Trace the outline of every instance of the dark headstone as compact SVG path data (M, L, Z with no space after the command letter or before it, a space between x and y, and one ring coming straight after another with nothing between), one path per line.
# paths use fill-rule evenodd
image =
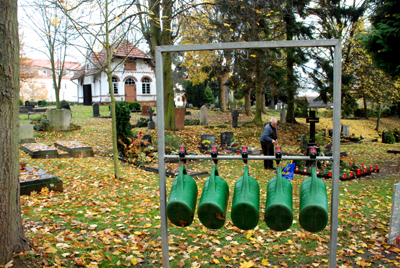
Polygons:
M238 122L239 112L238 110L234 110L231 112L232 118L232 127L236 128L237 126L238 128Z
M221 135L221 145L222 147L225 143L228 147L229 146L231 145L231 141L234 135L233 132L222 132Z
M98 117L100 116L99 109L99 105L98 103L94 103L93 106L93 117Z
M66 109L71 110L69 103L65 100L62 100L60 104L60 109Z
M333 129L329 129L328 132L328 134L331 138L333 135Z
M386 143L386 138L388 131L383 131L382 134L382 143Z
M25 106L31 106L31 105L29 101L25 101Z
M143 134L142 140L148 142L149 144L147 145L151 145L152 143L152 138L150 134L145 134L144 136Z
M153 111L152 107L150 107L147 112L148 112L149 116L148 129L155 129L155 124L153 120L153 116L154 110Z
M205 140L209 140L210 142L210 146L214 146L215 144L215 137L214 135L206 134L201 134L201 137L200 146L202 146L202 142Z
M42 101L38 101L38 106L41 106L42 105Z
M231 103L229 106L231 110L236 109L236 103Z
M315 124L319 122L319 118L316 117L316 112L314 111L310 111L309 113L309 117L306 118L306 123L310 123L310 143L315 143ZM311 145L309 144L309 146L313 146Z
M40 193L41 189L45 187L52 191L56 191L63 192L63 182L57 177L53 175L48 173L42 169L30 167L27 167L20 171L19 177L20 183L20 195L30 195L30 193L34 191Z

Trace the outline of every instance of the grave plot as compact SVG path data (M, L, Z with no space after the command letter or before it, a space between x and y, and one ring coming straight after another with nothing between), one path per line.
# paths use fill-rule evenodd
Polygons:
M35 167L28 167L20 170L19 181L20 179L20 195L30 195L32 191L40 192L42 188L46 187L50 190L62 192L63 190L63 182L57 177L39 168Z
M57 141L54 145L61 150L62 150L68 153L64 156L65 155L60 154L60 156L65 157L93 157L94 155L92 147L86 145L75 141Z
M32 157L30 158L58 158L58 153L56 148L45 144L39 143L31 143L20 146L20 149L27 153Z

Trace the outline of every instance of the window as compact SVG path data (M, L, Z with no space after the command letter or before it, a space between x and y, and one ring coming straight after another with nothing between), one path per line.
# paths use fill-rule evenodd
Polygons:
M114 92L114 94L118 94L118 79L116 77L112 77L112 81Z
M148 78L143 78L142 81L142 94L150 94L150 79Z
M133 78L128 78L127 80L126 78L125 84L128 85L135 85L135 82Z
M46 75L47 74L47 70L45 69L43 69L43 75Z

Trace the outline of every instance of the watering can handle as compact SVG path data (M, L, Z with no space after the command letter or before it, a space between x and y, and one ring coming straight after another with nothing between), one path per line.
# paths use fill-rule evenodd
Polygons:
M283 194L283 184L282 171L281 167L277 167L277 171L276 184L276 188L275 186L276 193L280 193Z
M318 179L316 171L316 167L313 167L312 169L312 173L310 194L313 195L317 194L318 190Z
M209 184L209 189L214 192L216 191L216 181L215 177L219 175L217 168L217 166L215 165L213 165L210 173Z
M184 175L187 175L187 171L186 170L185 165L181 165L179 169L177 185L177 188L182 190L183 192L184 188Z
M243 179L242 188L242 192L246 192L249 191L249 168L247 164L244 168Z

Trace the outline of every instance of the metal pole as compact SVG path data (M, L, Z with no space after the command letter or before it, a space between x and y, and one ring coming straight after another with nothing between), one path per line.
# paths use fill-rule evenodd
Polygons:
M339 198L340 154L340 138L341 116L341 75L342 77L341 69L342 65L341 60L341 40L335 45L334 58L334 67L333 90L333 137L333 162L332 179L331 202L331 219L330 242L330 249L329 264L330 268L336 268L337 258L337 240L338 216Z
M158 149L159 157L158 161L159 169L159 182L160 204L161 226L162 248L162 259L163 267L168 268L169 266L169 256L168 235L168 231L166 211L166 187L165 164L165 154L164 125L164 95L163 88L164 90L163 81L163 62L161 50L157 46L155 50L156 68L156 77L157 99L157 121L158 143Z
M281 160L297 160L318 161L333 161L333 157L317 157L316 159L312 159L308 156L281 156L283 157L279 159ZM167 159L191 159L195 160L204 159L210 160L212 159L211 155L187 155L183 158L181 158L177 155L165 155L164 157ZM259 155L255 156L249 155L248 160L274 160L278 159L274 156L269 156ZM242 156L224 155L218 155L216 158L219 160L243 160Z

